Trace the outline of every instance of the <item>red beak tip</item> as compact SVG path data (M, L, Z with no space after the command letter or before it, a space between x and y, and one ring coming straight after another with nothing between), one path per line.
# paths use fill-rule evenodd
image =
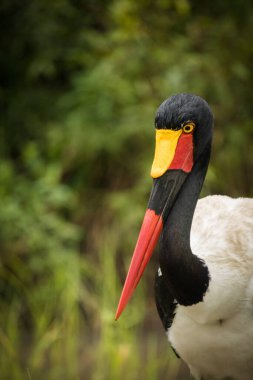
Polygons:
M130 265L123 289L121 295L116 313L115 320L119 320L118 319L124 310L134 291L137 285L152 254L158 240L161 231L163 226L161 215L157 215L154 210L147 209L136 246L134 252Z
M121 305L119 305L116 312L115 317L115 321L117 321L121 315L123 311L123 309L119 306Z

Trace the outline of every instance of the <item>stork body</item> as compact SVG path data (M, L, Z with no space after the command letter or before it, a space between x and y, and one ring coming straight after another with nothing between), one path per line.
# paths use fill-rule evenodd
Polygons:
M134 291L160 237L159 256L160 267L155 282L155 293L158 312L165 328L170 342L177 354L186 362L196 379L218 379L248 380L253 379L253 200L249 199L234 199L222 196L213 196L198 200L209 163L211 148L213 125L213 115L208 105L202 98L189 94L178 94L168 99L159 107L156 118L156 145L155 156L151 171L154 181L147 209L124 286L118 308L116 318L120 315Z
M253 201L248 198L233 199L226 196L209 196L198 201L193 218L190 240L192 251L201 259L205 261L210 273L210 284L202 302L189 306L183 306L177 303L164 282L161 270L159 269L155 285L155 291L157 307L169 340L176 353L188 364L192 373L196 379L222 379L227 377L237 380L250 380L253 376L253 236Z

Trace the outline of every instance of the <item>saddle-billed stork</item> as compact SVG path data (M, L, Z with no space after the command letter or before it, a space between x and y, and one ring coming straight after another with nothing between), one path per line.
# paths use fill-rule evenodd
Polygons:
M176 353L186 362L193 376L197 379L217 379L230 378L234 380L253 380L253 200L248 198L233 199L226 196L208 196L198 201L199 196L209 163L213 130L213 115L206 101L195 95L183 93L175 95L164 101L158 109L155 120L156 134L155 156L151 171L153 185L147 209L116 313L117 320L135 289L150 258L160 236L159 259L159 267L155 282L155 295L158 312L171 344Z

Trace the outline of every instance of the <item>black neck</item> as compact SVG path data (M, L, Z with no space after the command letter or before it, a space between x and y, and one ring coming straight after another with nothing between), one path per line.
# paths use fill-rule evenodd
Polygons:
M160 242L160 264L163 276L168 287L175 298L179 303L186 306L194 304L202 301L209 284L209 273L205 263L192 253L190 245L190 233L193 216L196 205L205 177L210 157L210 152L211 144L209 144L195 164L192 171L185 181L165 223Z

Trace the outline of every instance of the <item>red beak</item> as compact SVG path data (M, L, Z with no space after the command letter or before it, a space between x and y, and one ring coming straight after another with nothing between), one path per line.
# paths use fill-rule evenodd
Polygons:
M118 306L115 318L117 320L125 308L137 285L151 257L164 225L178 193L189 172L191 171L193 164L193 149L192 136L181 136L173 160L168 169L160 178L155 178L148 206L142 225L133 255Z
M156 245L162 230L163 224L161 216L155 214L154 210L148 209L145 215L133 255L125 282L124 286L118 306L115 318L117 320L123 311L125 307L133 293L142 275L144 270L148 263L152 255L154 249Z

